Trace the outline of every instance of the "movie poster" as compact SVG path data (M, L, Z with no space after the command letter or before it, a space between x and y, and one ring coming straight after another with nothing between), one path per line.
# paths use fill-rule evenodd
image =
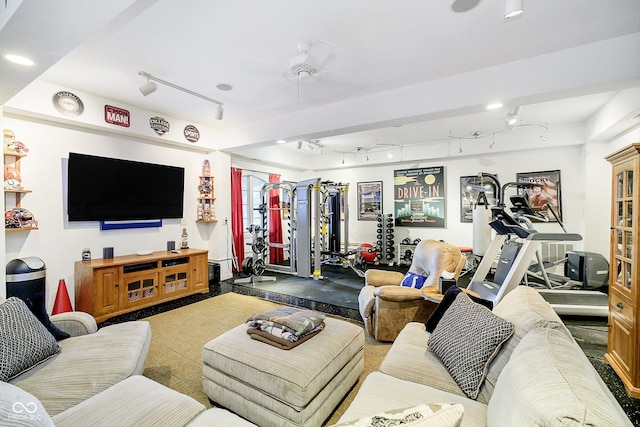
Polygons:
M401 226L445 228L445 204L444 167L434 167L399 170L394 171L395 211L395 226Z

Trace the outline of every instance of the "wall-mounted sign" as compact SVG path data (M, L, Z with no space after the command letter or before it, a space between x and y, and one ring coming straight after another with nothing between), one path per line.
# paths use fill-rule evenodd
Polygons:
M151 117L149 121L150 125L151 128L155 131L157 135L162 136L167 132L169 131L170 127L170 125L168 121L167 121L163 118L156 116L155 117Z
M200 135L199 131L195 126L191 125L187 125L184 129L183 133L185 138L186 139L190 142L194 143L198 141L200 137Z
M105 105L105 122L107 123L116 125L124 127L130 127L130 113L128 110L121 108L108 105Z
M68 117L75 117L80 115L83 113L84 109L83 103L79 97L72 93L67 91L62 91L54 94L52 98L53 103L58 112Z
M444 180L444 166L423 168L399 170L394 170L395 210L395 225L400 226L445 228L445 211L446 203Z

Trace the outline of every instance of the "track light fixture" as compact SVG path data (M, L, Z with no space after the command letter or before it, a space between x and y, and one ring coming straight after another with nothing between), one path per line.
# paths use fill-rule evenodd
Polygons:
M518 106L519 107L514 107L510 112L506 114L505 127L506 128L510 130L516 129L514 128L517 127L519 120L520 107Z
M208 101L217 105L215 113L215 118L218 120L222 120L224 111L222 102L205 96L167 81L158 78L144 71L139 71L138 75L142 76L147 78L147 83L143 85L139 88L141 93L145 96L147 96L157 90L157 86L156 82L191 95Z
M524 10L524 0L505 0L505 11L504 18L509 19L513 18L522 14Z
M145 84L139 87L140 92L145 96L145 97L154 92L157 90L157 84L151 81L149 81Z

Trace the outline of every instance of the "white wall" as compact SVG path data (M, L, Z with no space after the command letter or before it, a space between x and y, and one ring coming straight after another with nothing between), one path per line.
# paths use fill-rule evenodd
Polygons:
M102 247L112 246L116 256L135 253L139 249L165 250L167 241L173 240L180 244L182 228L186 226L189 237L189 246L209 250L209 259L221 261L221 272L223 279L231 276L223 264L230 254L226 229L223 221L216 223L196 223L198 177L201 173L202 162L207 159L211 160L215 184L216 210L219 218L230 216L229 175L230 161L228 156L218 152L206 154L160 146L123 137L64 127L37 121L3 117L3 126L14 131L17 139L25 143L30 152L21 161L21 173L24 187L33 191L22 198L22 206L33 213L39 224L39 230L5 233L4 265L12 259L33 256L39 257L45 262L47 271L47 305L51 310L60 278L64 279L72 301L74 301L74 262L80 260L82 248L89 247L94 258L102 258ZM119 230L100 230L98 222L67 222L65 197L66 189L64 169L69 152L74 152L185 167L185 204L184 219L165 219L162 227ZM0 290L0 295L7 295L3 285Z
M508 152L487 150L482 155L458 156L449 159L443 158L433 161L417 161L413 159L395 165L376 167L369 167L365 165L344 170L334 170L318 171L323 179L350 183L349 200L350 206L357 206L357 182L372 181L383 181L383 213L394 213L394 191L393 182L394 170L419 167L444 166L446 179L446 228L396 227L396 241L401 241L404 237L425 239L429 238L443 240L458 246L473 246L473 224L460 222L460 176L476 175L480 172L496 174L502 185L515 180L517 172L528 172L554 170L561 170L561 191L564 225L568 232L584 234L588 228L594 233L607 232L607 226L599 223L590 224L585 203L585 192L586 156L582 139L582 128L577 126L562 129L556 129L553 138L560 138L564 143L575 144L555 148L551 147ZM350 243L355 244L365 242L373 243L375 239L375 221L357 221L357 214L355 210L350 216ZM556 223L534 225L538 231L563 233L561 227ZM607 245L594 249L605 254ZM515 187L507 190L506 197L515 193ZM586 242L579 242L576 247L581 250Z

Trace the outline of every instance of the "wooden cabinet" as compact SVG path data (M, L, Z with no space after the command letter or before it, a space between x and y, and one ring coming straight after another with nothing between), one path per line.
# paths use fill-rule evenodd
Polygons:
M75 262L74 279L76 310L92 314L99 323L115 316L193 294L208 292L208 251L197 249L184 249L176 253L161 250L148 255L131 255L121 256L110 259L95 259L88 261L79 261Z
M640 275L639 225L640 221L640 143L634 143L606 157L613 167L611 221L609 304L609 324L607 353L604 358L618 374L631 397L640 398L640 340L638 336L640 331L639 316L640 304L638 300L640 294L638 290Z

